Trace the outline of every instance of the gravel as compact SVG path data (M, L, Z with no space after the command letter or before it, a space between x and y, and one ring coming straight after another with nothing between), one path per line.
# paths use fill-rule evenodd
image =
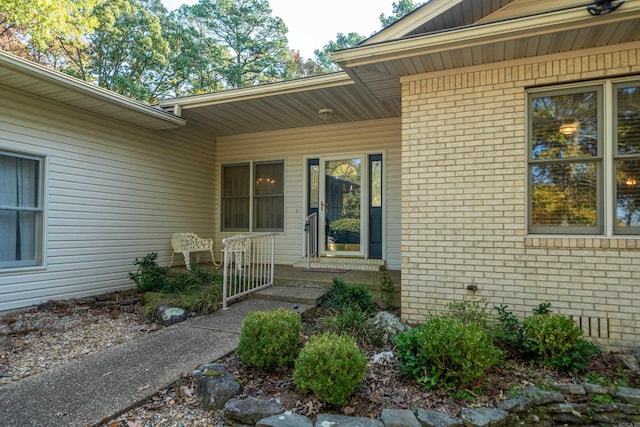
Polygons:
M7 314L0 317L0 386L26 378L107 348L158 330L162 326L142 319L139 314L139 300L131 296L124 300L116 293L95 298L77 300L53 301L43 304L39 308ZM200 410L194 384L190 377L185 377L173 386L159 392L149 400L103 424L110 427L194 426L225 426L224 422L215 414Z

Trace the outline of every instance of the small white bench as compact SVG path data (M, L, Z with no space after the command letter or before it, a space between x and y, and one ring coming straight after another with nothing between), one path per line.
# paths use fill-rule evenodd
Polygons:
M196 252L196 263L199 263L200 254L198 252L208 251L211 255L212 262L216 268L220 266L215 261L213 249L213 239L207 238L200 238L196 233L182 232L172 234L171 243L173 250L169 267L172 265L175 253L183 253L186 268L188 269L190 264L190 252Z

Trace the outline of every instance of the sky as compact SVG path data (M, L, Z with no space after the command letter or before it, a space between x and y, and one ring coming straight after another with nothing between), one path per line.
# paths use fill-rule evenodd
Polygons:
M290 50L299 50L303 58L312 59L314 50L320 49L330 41L335 40L337 33L347 34L351 32L355 32L366 37L382 29L378 17L382 14L388 16L392 14L392 0L268 0L274 15L281 18L289 29L287 35ZM183 4L194 4L198 0L162 0L165 7L171 11Z

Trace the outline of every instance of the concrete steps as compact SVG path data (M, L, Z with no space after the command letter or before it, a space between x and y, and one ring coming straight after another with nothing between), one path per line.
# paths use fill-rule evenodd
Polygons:
M326 288L322 287L318 287L279 285L275 285L268 288L250 294L250 298L260 299L264 300L273 301L287 302L292 304L307 305L315 306L319 300L326 292Z

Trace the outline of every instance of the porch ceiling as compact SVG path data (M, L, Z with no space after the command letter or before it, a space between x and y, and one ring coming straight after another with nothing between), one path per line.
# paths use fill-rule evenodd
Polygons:
M628 1L616 11L608 15L592 16L586 11L586 5L545 13L478 24L399 39L360 46L335 53L334 58L353 79L364 84L378 100L395 99L400 93L399 79L406 76L527 58L539 56L640 41L640 1Z
M345 73L340 72L301 79L183 98L171 99L160 103L161 107L182 117L192 126L203 128L214 136L220 136L331 124L397 117L401 115L400 95L377 101L366 88L360 87ZM329 119L319 118L319 109L333 109L333 117Z

